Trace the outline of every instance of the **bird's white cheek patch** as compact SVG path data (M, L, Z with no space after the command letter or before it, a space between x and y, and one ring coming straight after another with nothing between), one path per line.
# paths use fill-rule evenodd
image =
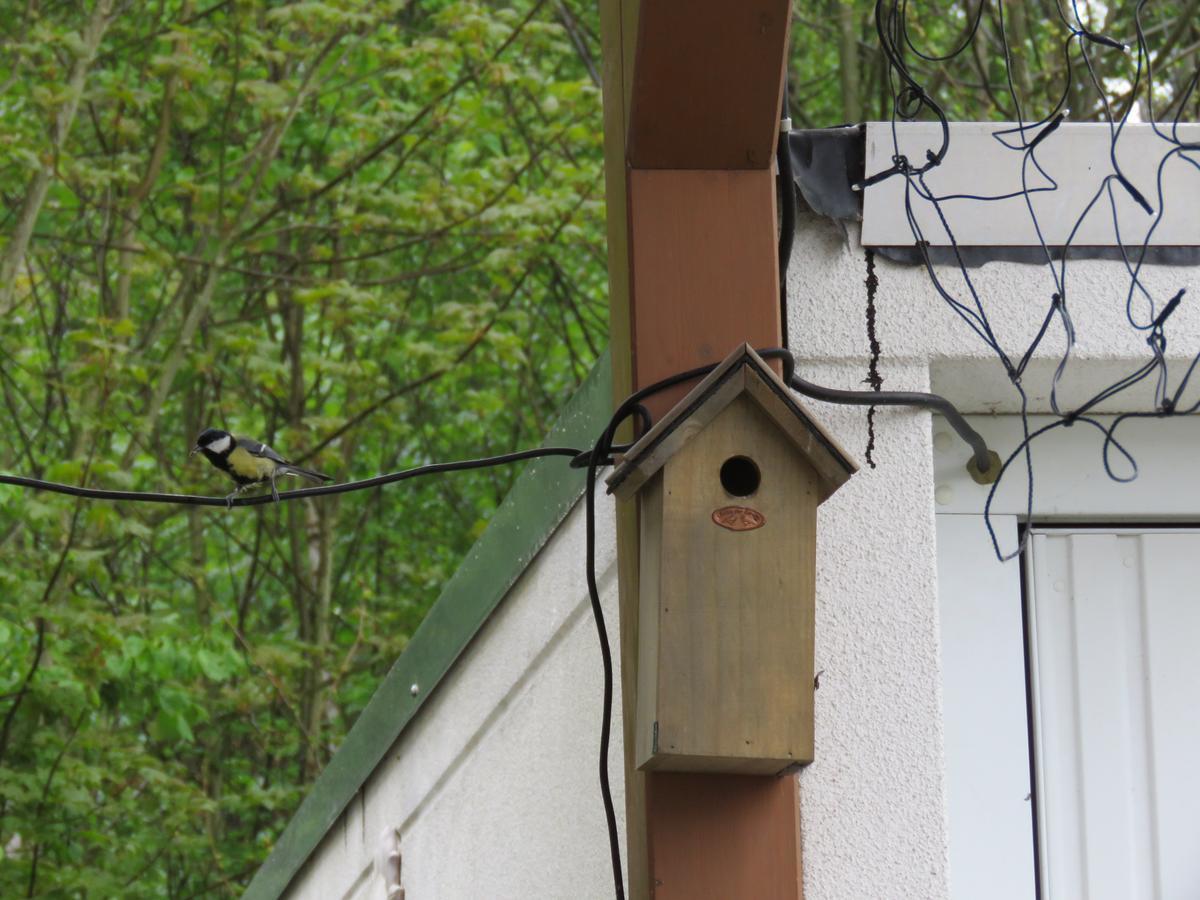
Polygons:
M227 435L219 438L211 443L206 445L206 449L218 454L221 454L228 450L232 443L232 438Z

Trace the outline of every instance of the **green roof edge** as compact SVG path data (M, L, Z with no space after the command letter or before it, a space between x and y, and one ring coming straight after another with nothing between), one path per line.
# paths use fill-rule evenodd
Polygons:
M243 895L246 900L278 900L386 754L461 654L584 492L585 472L569 468L566 458L544 458L528 464L411 639L300 806ZM606 424L612 409L611 366L607 350L566 405L543 445L589 447ZM419 685L417 696L411 694L411 685Z

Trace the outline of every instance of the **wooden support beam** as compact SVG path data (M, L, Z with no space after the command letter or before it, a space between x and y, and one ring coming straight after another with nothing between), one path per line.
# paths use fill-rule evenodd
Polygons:
M652 773L647 788L649 807L660 816L669 813L655 830L650 863L655 880L652 896L657 900L701 900L705 898L753 898L757 900L796 900L801 896L800 835L795 776L773 777L733 775L711 776L677 773Z
M779 77L786 47L790 10L789 0L657 0L643 4L640 17L627 150L629 164L636 169L706 169L710 170L767 169L773 162L775 133L781 102Z
M632 329L635 336L634 379L638 388L685 369L722 360L743 341L757 347L781 345L773 172L768 169L741 171L707 170L628 170L629 248L633 302ZM656 420L685 395L690 383L653 396L646 403Z
M603 107L609 279L610 341L614 406L633 391L633 346L630 292L625 150L637 24L640 0L601 0ZM639 538L637 502L635 498L616 502L619 600L619 655L621 669L626 838L626 865L629 900L646 900L650 897L646 836L644 775L635 766L638 633L638 554ZM632 427L625 426L617 438L627 442L632 436Z
M610 326L615 398L682 369L720 361L741 341L758 347L780 345L773 149L777 133L790 10L786 0L601 0L604 77L605 160L610 276ZM792 900L800 899L799 814L796 777L640 773L634 760L637 699L638 522L635 503L621 500L617 506L628 879L630 899L679 898L699 900L747 897ZM657 418L688 389L684 386L649 403Z

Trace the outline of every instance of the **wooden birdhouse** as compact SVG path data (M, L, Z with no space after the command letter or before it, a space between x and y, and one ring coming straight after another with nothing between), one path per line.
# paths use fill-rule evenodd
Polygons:
M816 508L855 472L858 467L794 397L780 378L748 345L741 346L634 445L608 479L610 490L623 498L637 495L641 521L636 754L641 769L771 774L813 760L813 681Z

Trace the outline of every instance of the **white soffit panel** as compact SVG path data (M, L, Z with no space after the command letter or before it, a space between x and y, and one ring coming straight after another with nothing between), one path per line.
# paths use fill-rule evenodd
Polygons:
M1184 532L1106 533L1034 533L1032 552L1030 646L1034 707L1040 853L1044 897L1125 900L1132 897L1190 898L1200 896L1200 817L1200 776L1194 763L1200 750L1200 719L1193 691L1200 680L1200 656L1194 650L1200 627L1200 534Z
M925 175L925 183L934 195L1016 196L984 203L974 199L945 199L940 206L957 243L964 246L1039 246L1037 231L1021 188L1024 167L1028 189L1053 188L1028 195L1046 244L1062 246L1113 168L1110 158L1111 134L1107 123L1064 123L1037 146L1032 157L1058 186L1052 184L1019 147L1019 135L1008 135L1006 148L994 134L1015 127L1010 123L950 123L950 149L942 164ZM1127 124L1117 140L1116 157L1122 172L1148 202L1154 211L1149 215L1117 180L1110 181L1120 230L1120 244L1140 246L1153 226L1151 246L1200 246L1200 172L1188 159L1200 162L1200 152L1179 153L1148 124ZM952 244L933 204L908 187L904 176L894 176L865 189L861 242L866 246L913 246L914 236L906 214L906 193L924 238L934 247ZM891 168L898 147L914 167L925 165L927 151L936 152L941 145L941 126L935 122L895 123L875 122L866 125L866 176ZM1117 246L1118 240L1106 191L1088 212L1071 242L1075 246ZM1200 123L1178 125L1177 138L1184 142L1200 142ZM1166 203L1160 203L1158 183L1160 165ZM1026 131L1030 142L1041 129ZM1170 134L1170 123L1157 127Z

